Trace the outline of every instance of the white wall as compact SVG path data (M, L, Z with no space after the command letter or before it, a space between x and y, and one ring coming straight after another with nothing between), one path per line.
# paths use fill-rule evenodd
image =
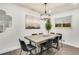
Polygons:
M77 10L72 10L65 12L57 14L55 14L52 18L52 22L53 26L52 31L62 33L63 35L63 40L65 40L64 44L65 43L66 44L70 44L68 45L74 46L79 48L79 9L75 9ZM65 16L69 16L70 14L72 17L72 28L71 29L67 28L56 28L54 27L55 23L55 18L57 18Z
M26 33L25 30L26 32L25 27L25 15L27 14L32 15L36 17L38 17L39 14L25 8L23 8L14 4L7 4L3 3L5 4L0 4L0 9L5 10L7 14L12 16L12 27L11 28L7 28L7 30L5 32L1 33L0 34L0 54L6 52L10 51L11 50L16 49L20 47L19 45L18 38L21 38L22 39L24 35L22 35ZM39 30L33 30L36 32L37 31L38 33ZM31 32L32 34L32 31Z

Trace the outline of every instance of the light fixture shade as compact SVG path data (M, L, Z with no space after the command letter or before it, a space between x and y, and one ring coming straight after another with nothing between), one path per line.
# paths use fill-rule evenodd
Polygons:
M43 20L50 19L51 15L49 14L44 14L46 13L40 15L40 19Z
M40 16L40 19L43 20L50 19L50 15L51 17L50 13L47 13L46 8L47 3L44 3L45 7L45 9L44 14L43 12Z

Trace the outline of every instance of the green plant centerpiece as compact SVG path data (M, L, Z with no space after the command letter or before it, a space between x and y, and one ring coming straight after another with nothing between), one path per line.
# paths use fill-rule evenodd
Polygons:
M48 32L48 35L50 30L51 30L52 26L50 19L51 18L47 18L46 20L45 27Z

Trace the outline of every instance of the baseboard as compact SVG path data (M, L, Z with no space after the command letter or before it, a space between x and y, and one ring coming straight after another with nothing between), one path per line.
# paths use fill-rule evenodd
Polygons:
M11 47L13 48L9 48L2 50L0 50L0 54L1 54L12 51L20 48L21 47Z
M79 45L72 44L67 42L63 42L63 44L69 45L74 47L79 48Z

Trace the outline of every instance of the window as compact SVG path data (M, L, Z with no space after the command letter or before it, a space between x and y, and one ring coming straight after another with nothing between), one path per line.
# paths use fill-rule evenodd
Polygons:
M56 18L55 21L55 27L58 27L69 28L71 27L71 22L72 16L65 16L67 17Z

